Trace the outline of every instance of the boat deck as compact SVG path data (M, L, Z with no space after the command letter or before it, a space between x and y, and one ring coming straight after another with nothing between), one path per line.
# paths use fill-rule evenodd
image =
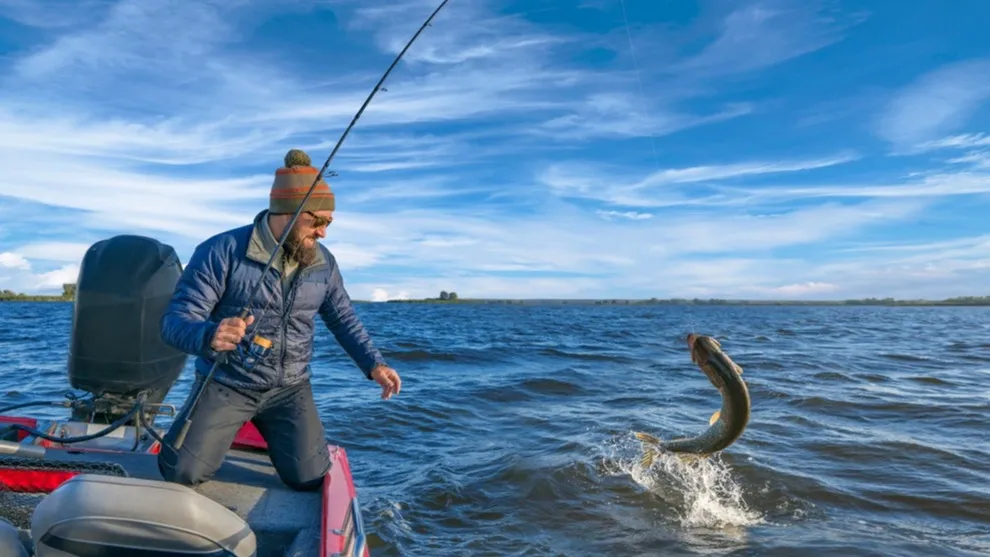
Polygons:
M196 487L197 492L229 508L249 524L258 539L258 557L309 556L318 554L322 505L321 491L297 492L284 485L274 470L266 453L231 448L224 463L212 479ZM121 465L130 477L162 481L157 465L157 455L145 453L112 453L79 452L68 450L49 450L43 460L48 462L115 463Z

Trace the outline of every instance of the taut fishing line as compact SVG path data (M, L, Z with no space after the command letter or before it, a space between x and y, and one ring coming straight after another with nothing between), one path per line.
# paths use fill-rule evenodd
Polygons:
M275 249L269 259L261 276L248 297L248 305L258 293L275 260L279 255L303 208L308 201L343 142L374 96L379 91L390 73L411 46L449 0L443 0L405 45L379 80L344 131L320 170L292 218L281 234ZM191 417L199 401L213 377L220 362L226 360L226 352L222 352L214 362L210 370L198 387L194 397L180 419L183 423L172 448L177 452L181 449L192 422ZM269 339L254 335L249 352L252 356L261 357L270 351L272 344ZM249 308L245 306L237 316L241 319L246 319L249 315ZM268 294L264 310L258 315L257 320L266 312L272 295Z
M639 65L630 28L625 2L625 0L619 0L620 5L631 57L636 74L638 89L641 97L645 98L641 69ZM651 128L649 134L653 158L655 163L656 171L660 172L660 163L654 134ZM694 324L693 315L689 313L687 319L689 324L688 328L691 333L697 333Z

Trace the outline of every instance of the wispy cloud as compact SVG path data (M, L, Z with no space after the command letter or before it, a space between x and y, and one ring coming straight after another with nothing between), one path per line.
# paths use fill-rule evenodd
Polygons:
M923 75L905 87L892 98L877 122L877 134L900 150L909 151L916 149L919 145L930 145L935 138L959 129L967 120L990 96L990 58L982 58L947 64Z
M39 3L33 0L0 0L0 18L8 19L24 25L46 29L57 29L92 24L98 21L108 3L103 0L79 0L72 2L59 3L58 9L46 10L39 10Z
M970 133L950 136L922 143L918 146L919 150L928 150L950 148L969 148L990 147L990 136L985 133Z
M842 39L847 31L864 20L865 13L829 13L813 8L819 2L794 2L770 0L750 3L725 3L733 8L717 25L718 37L696 54L670 66L669 71L677 73L686 71L701 77L736 75L772 66L824 48Z
M577 162L552 164L539 173L538 179L553 193L562 197L575 197L598 200L615 205L643 207L664 207L682 205L702 205L727 203L732 201L716 188L698 194L698 184L713 186L732 179L821 169L850 162L857 158L853 153L814 159L775 162L759 161L656 170L643 177L630 177L627 170L619 168L604 168ZM681 186L691 186L687 190Z
M633 211L628 211L622 212L610 210L599 210L595 212L604 219L621 218L635 220L640 220L653 218L653 214Z

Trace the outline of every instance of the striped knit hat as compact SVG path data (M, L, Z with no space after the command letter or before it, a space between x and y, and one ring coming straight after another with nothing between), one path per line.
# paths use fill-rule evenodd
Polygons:
M298 209L303 199L319 173L319 169L312 167L309 155L302 150L292 149L284 157L285 166L277 169L275 175L270 195L270 213L293 213ZM329 186L321 177L303 210L309 211L334 210L335 205L334 195Z

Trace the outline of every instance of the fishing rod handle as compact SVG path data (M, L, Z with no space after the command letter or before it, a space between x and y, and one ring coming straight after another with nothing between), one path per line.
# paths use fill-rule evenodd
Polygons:
M173 448L176 453L181 450L181 448L192 424L192 420L187 418L184 422L173 444Z

